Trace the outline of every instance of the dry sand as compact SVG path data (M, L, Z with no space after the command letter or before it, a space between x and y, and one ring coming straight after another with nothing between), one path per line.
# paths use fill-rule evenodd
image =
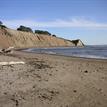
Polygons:
M24 61L27 63L24 65L18 64L16 65L0 66L0 107L107 107L107 60L100 60L90 59L76 58L60 56L50 55L41 54L37 54L21 52L15 52L14 54L8 55L0 55L0 61Z

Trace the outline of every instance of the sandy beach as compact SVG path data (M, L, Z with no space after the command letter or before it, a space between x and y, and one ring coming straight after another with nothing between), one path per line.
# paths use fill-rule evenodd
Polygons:
M54 55L39 54L20 52L21 51L16 51L12 54L2 55L0 55L0 61L23 61L26 63L24 64L9 65L1 66L0 64L0 107L107 107L107 60L88 59L82 58L77 58L69 57Z

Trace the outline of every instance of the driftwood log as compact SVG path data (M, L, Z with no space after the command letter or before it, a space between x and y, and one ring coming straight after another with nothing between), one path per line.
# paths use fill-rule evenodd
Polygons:
M2 49L1 48L0 53L11 53L13 51L14 47L10 47L6 49Z
M18 62L14 61L9 61L11 62L0 62L0 65L10 65L21 64L25 64L25 62L21 61L16 61Z

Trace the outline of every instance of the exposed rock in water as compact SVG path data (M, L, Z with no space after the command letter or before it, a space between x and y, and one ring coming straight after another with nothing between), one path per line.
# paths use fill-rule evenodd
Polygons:
M25 32L14 30L7 28L3 28L1 29L0 27L0 48L6 48L12 46L16 48L23 48L38 47L62 47L66 46L64 47L71 46L84 46L84 44L80 41L82 40L76 40L76 42L72 41L57 37L48 35L38 34L27 32Z

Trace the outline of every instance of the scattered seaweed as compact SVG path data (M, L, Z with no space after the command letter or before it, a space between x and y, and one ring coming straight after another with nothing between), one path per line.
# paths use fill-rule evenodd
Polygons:
M53 68L48 65L43 62L45 61L29 61L28 63L36 69L42 69L49 68Z

